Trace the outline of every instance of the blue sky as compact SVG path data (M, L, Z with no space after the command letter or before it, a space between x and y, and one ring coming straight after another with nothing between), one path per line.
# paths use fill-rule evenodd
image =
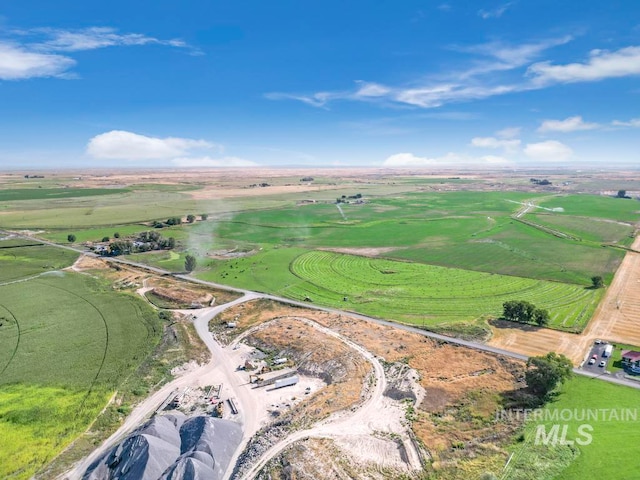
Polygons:
M580 165L584 163L637 166L640 143L640 3L633 0L597 2L559 0L371 1L258 1L230 2L208 1L23 1L2 2L0 19L0 168L127 167L290 166L452 167L473 164L499 167Z

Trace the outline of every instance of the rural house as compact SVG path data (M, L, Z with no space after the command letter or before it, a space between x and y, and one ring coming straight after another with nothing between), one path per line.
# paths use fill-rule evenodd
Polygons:
M634 372L640 373L640 352L631 350L627 350L622 352L621 357L622 363L624 367L629 368Z

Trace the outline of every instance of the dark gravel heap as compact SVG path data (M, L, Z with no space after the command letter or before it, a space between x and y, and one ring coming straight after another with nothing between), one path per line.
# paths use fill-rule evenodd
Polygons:
M154 417L92 464L83 475L83 480L214 480L221 478L242 438L242 431L239 424L226 420L204 416L188 418L180 413Z

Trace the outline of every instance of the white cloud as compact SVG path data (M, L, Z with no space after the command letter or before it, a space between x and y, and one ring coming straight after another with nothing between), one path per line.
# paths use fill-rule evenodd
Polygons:
M182 157L173 159L172 162L177 166L186 168L191 167L200 167L204 168L211 167L225 167L229 168L242 167L248 167L257 166L258 164L252 161L236 157L229 156L220 158L212 158L208 156L202 157Z
M360 87L355 94L358 97L380 97L388 95L390 93L390 89L388 87L375 83L365 82L359 81Z
M640 118L636 118L628 121L622 121L616 120L612 121L612 125L615 126L625 127L640 128Z
M574 63L563 65L553 65L549 62L542 62L531 65L526 73L533 77L534 82L540 85L552 83L565 83L595 81L604 79L636 75L640 75L640 46L630 46L613 52L602 50L594 50L590 52L589 59L584 63Z
M0 80L19 80L42 77L75 78L67 71L77 64L75 60L67 55L62 55L58 52L75 52L115 46L136 46L154 44L189 49L191 54L198 55L200 52L179 39L164 40L136 33L119 34L115 29L107 27L91 27L86 29L68 30L45 28L37 28L25 30L10 30L3 35L11 40L0 40Z
M509 2L502 5L492 10L482 10L478 11L478 14L481 18L486 19L495 18L499 18L506 12L508 8L512 6L514 2Z
M544 133L545 132L569 132L595 129L600 128L600 125L596 123L592 123L584 122L581 116L572 116L574 117L569 117L564 120L544 120L538 130L538 132Z
M136 134L131 132L114 130L92 137L87 146L87 153L94 158L105 159L136 160L167 159L184 156L193 150L215 148L214 144L206 141L172 137L162 138L152 137Z
M24 35L40 35L46 37L43 41L30 44L30 48L46 51L63 51L70 52L103 48L113 46L136 46L152 44L166 45L178 48L185 48L189 46L183 41L178 39L164 40L137 33L119 33L116 29L109 27L90 27L85 29L71 30L44 28L20 32Z
M478 157L472 157L460 155L452 152L450 152L441 157L430 158L417 156L412 153L398 153L390 156L382 162L382 167L395 168L424 167L425 166L448 166L482 164L499 165L512 163L503 157L490 155Z
M500 139L493 137L476 137L471 140L471 145L477 147L483 148L504 149L506 152L513 153L517 152L520 146L521 142L519 139Z
M566 145L558 141L552 140L537 143L527 144L524 150L525 155L535 160L548 162L561 161L565 161L571 158L573 154L572 149Z
M494 96L531 89L536 87L523 83L521 77L517 82L499 83L495 78L497 72L507 72L528 64L549 48L569 42L573 37L565 36L556 38L518 45L509 45L499 42L494 42L466 47L454 46L450 49L476 57L466 69L432 76L407 86L390 86L375 82L356 81L358 88L344 91L324 91L308 94L275 92L265 94L266 98L274 100L290 99L299 101L315 107L326 107L329 102L337 100L363 101L385 103L394 103L426 108L435 108L448 103L482 99Z
M300 101L308 105L316 107L324 107L329 100L339 97L329 92L320 92L310 95L301 95L276 92L272 92L264 95L265 98L272 100L282 100L284 99Z
M521 127L508 127L503 129L496 132L496 136L500 138L507 139L512 139L519 136L521 132Z
M22 47L8 43L4 43L0 42L0 79L5 80L20 80L37 77L59 77L64 76L66 71L75 65L76 62L72 59L62 55L33 52L26 50Z

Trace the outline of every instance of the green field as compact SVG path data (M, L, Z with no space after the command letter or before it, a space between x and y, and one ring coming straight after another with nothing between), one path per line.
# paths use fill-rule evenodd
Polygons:
M33 241L8 239L0 241L0 284L17 280L51 271L54 271L66 267L73 263L78 256L76 252L48 246Z
M79 197L97 196L104 195L113 195L127 193L128 189L83 188L22 188L20 189L6 189L0 190L0 202L38 199L51 200Z
M513 449L514 455L508 468L500 478L506 480L578 480L611 477L623 479L639 479L640 471L636 460L637 446L640 441L640 390L616 385L583 377L576 377L563 386L560 395L546 407L550 412L557 411L559 418L562 413L568 421L554 420L552 415L548 420L530 420L525 430L524 441L515 445ZM547 435L555 424L559 425L560 439L563 427L567 426L566 440L576 442L572 445L536 445L537 425L544 425ZM577 443L578 438L582 443L588 442L585 431L593 440L585 446ZM590 426L579 431L579 426L585 424ZM599 418L594 416L599 410Z
M199 225L183 227L186 244L197 245L202 251L213 248L212 241L232 246L293 247L312 249L327 247L356 248L389 248L380 256L422 263L495 273L587 285L594 274L602 275L609 282L624 254L621 250L601 247L599 243L563 239L509 218L521 206L514 202L526 200L522 193L482 192L449 192L444 193L407 194L400 196L370 198L366 204L341 206L346 219L342 218L335 204L312 204L299 207L243 213ZM629 242L629 228L614 224L614 228L606 229L607 241Z
M513 299L524 299L549 310L551 317L550 327L571 331L581 331L601 298L603 290L595 290L576 285L413 263L341 254L324 251L307 251L300 249L275 249L250 257L229 261L212 272L200 274L202 278L281 295L298 300L309 298L315 303L415 324L432 325L444 322L466 322L485 316L500 316L503 302ZM287 269L274 267L279 264L289 265Z
M130 295L117 293L89 276L65 272L54 272L25 282L0 286L0 392L0 478L28 479L88 427L102 409L118 385L135 369L157 342L161 329L157 315L142 301Z

